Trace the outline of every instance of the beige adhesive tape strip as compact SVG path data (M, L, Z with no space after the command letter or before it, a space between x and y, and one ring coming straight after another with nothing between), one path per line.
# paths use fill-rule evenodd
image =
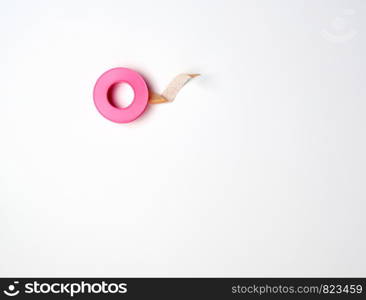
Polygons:
M167 102L169 101L162 96L156 93L152 92L151 91L149 98L149 100L148 100L150 104L157 104Z
M199 76L199 74L190 74L184 73L176 76L169 84L166 88L161 95L154 93L150 93L149 103L154 104L174 101L174 100L178 93L185 84L191 79L197 76Z

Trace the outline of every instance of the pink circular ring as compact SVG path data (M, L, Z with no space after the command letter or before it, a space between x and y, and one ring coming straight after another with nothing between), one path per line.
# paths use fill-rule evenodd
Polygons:
M142 114L147 106L149 94L148 88L146 83L142 76L137 72L127 68L115 68L107 71L101 75L95 83L93 95L95 106L102 115L109 120L118 123L125 123L132 122ZM134 89L134 98L131 104L124 108L118 108L111 104L110 99L108 99L108 92L112 86L119 83L128 83Z

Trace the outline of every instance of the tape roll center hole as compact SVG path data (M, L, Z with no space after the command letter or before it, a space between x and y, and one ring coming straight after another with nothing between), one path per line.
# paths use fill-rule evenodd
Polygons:
M109 101L114 107L119 108L126 108L133 102L135 95L134 91L131 85L125 82L121 82L113 85L112 85L108 91L108 99Z

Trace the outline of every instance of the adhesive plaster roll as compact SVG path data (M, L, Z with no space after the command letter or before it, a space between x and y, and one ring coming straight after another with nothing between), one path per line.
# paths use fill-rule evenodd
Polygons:
M143 77L137 72L131 69L119 67L108 70L101 75L96 82L94 87L93 96L95 105L100 114L111 121L118 123L128 123L133 121L139 117L145 110L148 104L154 104L168 102L172 102L175 98L183 86L191 79L199 75L200 74L180 74L173 79L166 88L161 95L150 91ZM118 107L114 105L113 100L109 96L109 92L112 87L119 83L127 83L134 89L134 100L126 107Z

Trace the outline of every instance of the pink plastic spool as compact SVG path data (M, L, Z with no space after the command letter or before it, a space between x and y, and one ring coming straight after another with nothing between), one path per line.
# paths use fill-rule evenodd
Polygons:
M138 118L144 111L148 103L149 93L147 85L142 76L137 72L127 68L114 68L107 71L100 76L96 82L93 94L95 106L102 115L109 120L118 123L126 123L131 122ZM131 104L124 108L120 108L113 105L108 97L108 93L112 86L119 83L127 83L134 89L134 98Z

